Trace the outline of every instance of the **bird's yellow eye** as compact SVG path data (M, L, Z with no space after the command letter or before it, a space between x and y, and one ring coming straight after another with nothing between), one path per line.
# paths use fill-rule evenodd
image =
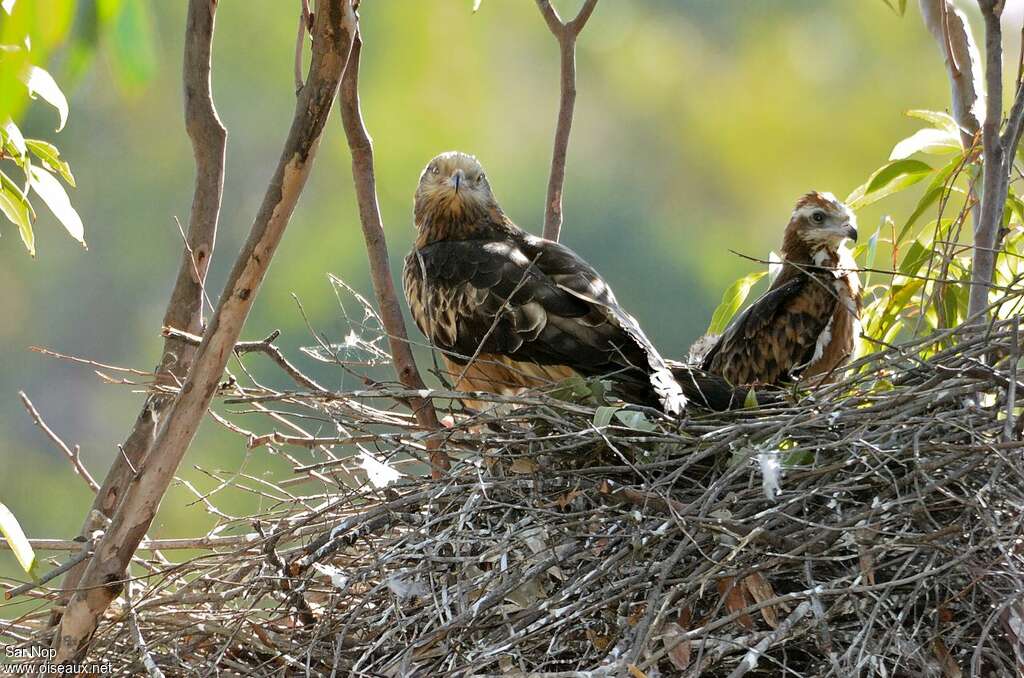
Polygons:
M814 222L819 224L824 222L825 218L825 213L821 211L816 211L810 216Z

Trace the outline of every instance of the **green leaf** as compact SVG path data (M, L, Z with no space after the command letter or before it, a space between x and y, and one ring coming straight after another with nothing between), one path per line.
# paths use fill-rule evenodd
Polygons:
M901 160L919 152L929 154L948 154L962 151L959 134L950 132L948 130L932 128L923 128L896 144L890 154L889 160Z
M10 179L5 173L0 172L0 209L9 220L18 226L23 241L31 256L35 257L34 236L32 228L32 209L25 196L17 184Z
M58 133L65 126L69 111L67 99L51 75L45 70L36 66L30 66L24 78L25 83L31 96L35 97L37 95L50 104L58 111L59 118Z
M0 502L0 530L22 568L34 580L38 580L38 564L34 550L25 535L18 521L11 511Z
M930 246L926 246L919 238L911 244L899 265L898 269L900 274L907 276L917 275L921 267L931 258L932 250Z
M933 111L921 109L914 109L904 112L909 117L919 119L927 122L952 134L959 135L960 129L958 124L953 117L944 112Z
M615 413L615 417L621 421L628 428L645 432L650 432L655 430L656 426L649 420L643 412L632 410L621 410Z
M29 173L29 182L31 187L42 199L50 210L66 229L71 236L85 246L84 235L84 227L80 217L72 205L62 185L52 174L39 167L31 167Z
M896 244L901 243L909 230L925 211L938 201L947 189L954 190L951 186L947 187L950 176L960 167L963 161L962 153L956 156L935 175L925 192L919 200L913 211L901 229L896 239Z
M36 157L40 159L47 168L60 174L63 179L72 187L76 186L75 180L71 172L69 164L60 158L60 154L58 148L52 144L45 141L33 139L26 139L25 142L28 148Z
M480 9L481 4L482 0L474 0L472 12L475 13Z
M752 408L756 409L759 405L756 393L756 389L751 386L748 390L744 399L744 408Z
M749 274L734 282L724 293L721 302L714 312L710 325L707 331L708 334L719 334L724 330L738 309L742 306L754 284L768 273L762 271Z
M858 209L871 204L882 198L902 190L921 181L933 171L931 166L919 160L911 159L903 159L888 163L874 172L866 183L854 190L845 201L851 209Z
M13 148L19 158L24 156L27 152L26 141L17 125L12 120L8 118L3 127L3 133L6 142L5 145L9 150Z
M594 425L598 428L608 426L611 422L613 415L622 408L615 406L601 406L596 409L593 421Z

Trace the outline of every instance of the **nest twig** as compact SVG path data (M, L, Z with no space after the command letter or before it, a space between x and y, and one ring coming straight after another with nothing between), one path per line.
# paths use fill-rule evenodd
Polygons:
M891 348L858 361L843 382L800 395L797 403L719 414L690 413L683 421L639 417L623 409L601 426L594 405L540 395L502 400L499 410L469 417L457 412L445 445L456 464L442 482L422 478L426 432L387 406L404 394L386 386L358 392L289 392L231 385L228 401L261 406L275 426L291 421L290 434L240 432L283 453L292 446L321 450L316 464L295 461L296 477L335 483L327 497L297 497L286 488L296 479L260 479L261 494L275 502L257 517L222 520L217 534L245 536L175 564L150 561L151 571L139 570L129 610L114 608L94 638L90 659L109 662L127 675L156 668L168 675L216 671L252 675L571 675L806 676L1014 675L1022 664L1024 471L1017 378L1020 335L1014 320ZM46 643L45 609L8 624L5 634L24 644ZM295 434L310 418L333 426L338 436ZM406 475L382 488L364 480L381 472ZM139 654L139 638L145 638L145 666Z

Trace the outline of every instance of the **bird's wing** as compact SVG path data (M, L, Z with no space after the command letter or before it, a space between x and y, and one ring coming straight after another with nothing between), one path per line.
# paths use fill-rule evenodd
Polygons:
M620 308L612 293L594 269L567 248L539 238L524 237L520 239L439 241L419 249L408 256L404 278L406 294L418 325L437 347L455 354L451 359L465 361L473 355L496 353L544 365L566 365L585 375L603 375L636 367L646 376L663 369L663 374L650 377L651 383L668 411L681 411L682 394L661 358L632 317Z
M736 318L704 358L702 368L723 375L733 383L774 383L787 378L813 358L819 338L826 329L836 304L835 294L828 284L814 276L801 273L767 292Z

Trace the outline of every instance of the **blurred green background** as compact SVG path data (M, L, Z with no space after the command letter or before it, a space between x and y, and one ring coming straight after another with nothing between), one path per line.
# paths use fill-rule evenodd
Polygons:
M947 109L948 91L940 57L913 4L900 19L880 0L669 0L634 2L603 0L598 6L578 46L578 96L566 178L564 241L597 267L667 356L680 356L705 328L725 286L758 265L729 253L729 247L762 258L777 245L794 200L809 189L829 190L842 198L885 161L893 144L920 126L902 115L910 108ZM66 129L55 137L53 110L35 102L22 121L26 135L54 140L71 163L79 186L70 195L85 223L88 252L71 240L44 208L36 228L38 259L28 258L12 225L0 225L0 500L17 513L30 537L72 537L92 497L30 421L16 395L24 388L53 428L70 443L81 445L85 464L101 479L143 402L137 389L104 384L91 369L41 356L27 347L39 345L108 363L148 369L158 360L160 321L182 249L175 219L188 220L193 174L190 145L183 129L180 66L186 2L125 1L133 16L100 40L98 58L70 85L64 75L71 59L59 52L48 65L69 96L72 112ZM365 119L375 142L379 196L395 273L412 240L411 197L423 164L440 151L458 148L479 156L507 213L525 229L539 232L558 97L558 49L532 1L486 0L474 15L471 0L363 2L364 60L361 86ZM221 0L217 13L213 81L217 108L229 132L226 186L219 238L208 283L216 297L262 198L291 118L294 100L292 66L298 3L275 0ZM371 294L340 118L334 114L310 180L243 335L252 340L280 327L282 347L329 386L356 386L338 370L309 361L296 348L313 342L291 296L298 295L314 327L338 339L347 331L326 275L333 272L367 295ZM245 450L241 440L207 420L179 474L202 491L217 484L196 467L287 473L288 460ZM151 537L199 534L213 519L180 484L166 497ZM221 508L243 515L259 509L259 496L237 492L216 497ZM871 233L894 200L863 210L860 231ZM273 382L284 382L255 355L246 362ZM13 555L0 550L0 573L16 573ZM580 2L555 3L565 14Z

